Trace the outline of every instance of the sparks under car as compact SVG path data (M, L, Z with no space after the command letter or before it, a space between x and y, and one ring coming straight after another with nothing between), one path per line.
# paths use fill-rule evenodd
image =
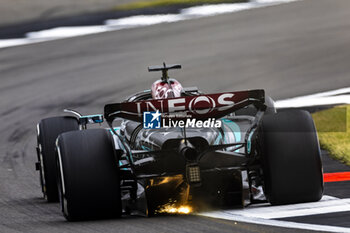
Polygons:
M121 102L104 105L104 114L83 116L74 110L66 110L67 115L42 119L37 126L38 140L37 152L38 156L37 168L40 172L41 187L45 198L50 202L60 201L63 214L69 221L76 220L111 217L118 217L124 214L136 214L149 216L164 212L181 213L210 208L227 208L259 202L268 202L274 205L318 201L323 196L323 176L319 144L313 121L308 112L299 110L276 111L273 100L265 94L264 90L253 90L206 94L202 93L196 88L182 88L178 90L179 96L156 99L150 89L135 94ZM178 65L164 65L157 67L150 67L148 71L162 71L162 77L159 84L167 84L171 87L176 80L168 78L168 69L182 68ZM99 128L87 129L89 124L107 122L109 128Z

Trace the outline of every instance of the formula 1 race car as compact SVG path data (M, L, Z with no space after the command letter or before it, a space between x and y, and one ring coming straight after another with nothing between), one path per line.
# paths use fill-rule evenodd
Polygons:
M323 175L318 138L312 118L308 112L299 110L288 110L276 112L273 100L265 94L264 90L254 90L206 94L201 93L197 88L177 88L179 95L169 95L164 98L164 93L153 94L153 90L146 90L135 94L121 102L105 105L103 114L83 116L74 110L64 110L71 115L43 119L37 126L37 149L38 161L35 166L40 172L41 187L45 198L50 202L60 201L63 214L69 221L120 216L124 214L134 214L148 216L160 213L173 213L177 214L206 209L227 208L261 202L268 202L274 205L319 201L323 194ZM149 67L149 71L162 71L162 79L157 82L158 87L169 87L172 94L177 81L168 77L168 70L181 68L180 65L164 65L163 66ZM88 124L107 122L109 128L96 128L86 129ZM163 98L154 98L159 94Z

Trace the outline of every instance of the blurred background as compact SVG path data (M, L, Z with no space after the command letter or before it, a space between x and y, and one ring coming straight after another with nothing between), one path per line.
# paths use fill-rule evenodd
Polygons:
M134 2L137 0L1 0L0 15L0 26L4 26L10 24L21 23L29 21L43 21L57 17L70 16L77 14L91 13L101 11L107 11L112 9L113 7L127 3Z
M47 204L42 198L39 182L39 174L35 171L36 153L36 125L42 118L63 115L62 108L72 108L84 114L102 113L106 103L123 101L125 97L142 90L150 88L152 83L161 76L156 73L149 73L146 66L159 65L163 62L183 64L183 69L169 72L170 77L175 78L185 86L198 86L202 91L210 93L260 88L276 100L280 100L343 88L350 86L350 0L303 0L290 2L282 0L287 3L236 12L234 7L227 6L215 9L224 12L229 9L231 13L142 27L117 30L115 26L108 27L113 30L82 36L70 37L65 30L57 31L54 40L17 46L0 48L0 232L114 232L120 228L120 232L232 232L232 225L197 217L183 218L126 219L66 224L57 204ZM135 0L0 0L0 39L24 37L26 32L37 31L66 25L97 24L102 26L105 20L144 14L178 14L182 8L194 5L193 1L161 0L151 0L156 5L175 1L180 4L174 8L160 7L142 8L145 4ZM274 230L238 224L238 232L281 232L279 228ZM348 198L350 187L345 195L341 185L333 189ZM279 2L274 0L254 0L250 3L265 2ZM196 14L204 14L209 8L202 8ZM137 18L142 24L151 18ZM71 19L78 16L84 20L78 22ZM217 1L205 0L196 3L200 4ZM349 134L343 137L349 145ZM350 91L340 93L344 98ZM96 21L95 14L102 15ZM128 17L126 23L133 21ZM83 28L72 28L76 31ZM248 5L240 5L242 9Z

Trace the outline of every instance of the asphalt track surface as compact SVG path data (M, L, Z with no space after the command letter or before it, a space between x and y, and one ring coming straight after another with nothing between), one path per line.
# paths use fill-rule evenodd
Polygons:
M128 217L118 220L111 220L69 223L61 215L57 204L47 204L41 197L37 173L34 169L35 156L35 125L41 118L63 114L61 110L66 107L74 108L83 113L101 113L105 103L121 101L125 96L149 87L158 74L147 73L146 67L164 62L183 64L183 70L169 73L185 86L198 85L203 91L212 92L244 89L263 88L276 100L350 86L350 71L349 67L350 55L350 0L307 0L293 3L196 20L100 34L10 48L0 50L0 225L0 232L234 232L301 232L301 230L287 229L232 222L195 216L170 216L150 218Z

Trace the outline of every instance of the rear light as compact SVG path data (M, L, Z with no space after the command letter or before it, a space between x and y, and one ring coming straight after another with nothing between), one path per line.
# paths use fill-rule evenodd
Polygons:
M198 164L190 164L186 166L186 173L187 179L190 184L200 184L201 180L200 172L200 168L199 168Z

